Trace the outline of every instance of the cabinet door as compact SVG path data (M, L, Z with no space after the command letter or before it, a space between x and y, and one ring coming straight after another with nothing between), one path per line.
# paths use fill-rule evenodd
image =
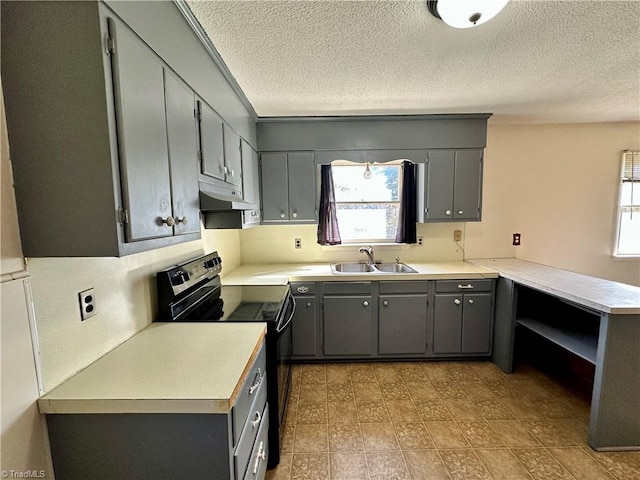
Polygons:
M172 214L165 108L163 66L160 60L136 35L123 25L110 21L109 27L115 43L115 50L113 58L117 127L123 196L128 215L126 226L127 242L173 235L173 228L162 222Z
M167 129L173 208L173 215L176 222L174 229L175 234L182 234L200 232L198 184L197 127L195 119L195 99L194 92L169 71L165 70L166 125Z
M434 321L433 344L433 352L436 354L461 353L462 317L462 303L463 295L453 294L436 294L434 300Z
M226 182L236 186L242 188L242 170L240 137L226 125L223 125L224 145L224 159L226 170L226 174L225 178Z
M482 158L482 150L461 150L456 152L455 167L453 217L457 220L480 220L480 213Z
M453 203L455 164L454 159L455 151L430 151L428 155L428 160L425 170L425 220L451 220L453 213Z
M378 353L383 354L426 354L427 334L427 295L406 295L380 295L379 300L379 336Z
M199 100L197 103L198 108L200 148L202 165L201 170L203 174L220 180L225 180L224 146L223 137L223 122L213 110L205 102Z
M262 154L260 167L263 219L263 223L277 223L289 220L288 209L289 202L287 181L288 175L287 158L287 154Z
M296 310L292 322L293 348L293 356L315 356L317 352L316 302L315 298L302 296L296 297Z
M371 355L373 343L373 307L371 295L361 296L324 296L323 332L324 336L324 355L358 356Z
M260 195L259 176L258 153L245 141L241 139L242 169L242 179L243 199L256 205L256 210L243 211L245 225L259 222L260 218Z
M310 223L316 222L316 215L315 174L314 157L313 153L292 153L288 155L288 178L289 200L289 218L291 222Z
M465 294L463 300L462 341L462 353L490 353L492 329L491 316L491 305L492 295L488 293Z

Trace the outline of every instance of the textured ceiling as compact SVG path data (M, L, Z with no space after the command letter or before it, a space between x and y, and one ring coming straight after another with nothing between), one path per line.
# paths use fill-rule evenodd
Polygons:
M257 1L187 1L190 7L259 116L470 113L493 112L492 122L543 123L640 121L640 1L568 1L511 0L497 18L472 29L453 29L429 14L424 1Z

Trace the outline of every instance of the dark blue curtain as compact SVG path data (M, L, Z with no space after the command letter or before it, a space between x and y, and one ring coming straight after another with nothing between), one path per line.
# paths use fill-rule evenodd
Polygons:
M395 239L397 243L409 243L407 244L417 243L416 223L417 215L416 183L415 172L415 165L409 161L403 161L401 170L402 180L402 187L400 199L399 220Z
M335 196L332 173L331 170L331 165L321 165L320 203L319 210L319 221L317 234L318 244L325 245L334 245L341 244L341 240L336 213Z

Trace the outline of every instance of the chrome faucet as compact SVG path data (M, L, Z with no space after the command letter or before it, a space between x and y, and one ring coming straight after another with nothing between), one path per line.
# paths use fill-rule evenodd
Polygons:
M365 253L368 257L368 261L367 263L371 265L375 264L374 256L373 247L369 245L369 246L359 248L359 253Z

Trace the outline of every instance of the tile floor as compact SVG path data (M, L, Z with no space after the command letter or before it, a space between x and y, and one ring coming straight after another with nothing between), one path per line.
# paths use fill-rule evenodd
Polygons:
M412 362L408 363L361 363L294 366L292 387L286 420L283 452L280 465L267 473L267 480L361 480L445 479L464 480L480 479L507 480L530 479L540 480L563 479L582 480L599 479L640 480L640 452L596 453L586 443L589 413L588 395L580 395L531 366L521 366L511 375L504 374L491 362Z

